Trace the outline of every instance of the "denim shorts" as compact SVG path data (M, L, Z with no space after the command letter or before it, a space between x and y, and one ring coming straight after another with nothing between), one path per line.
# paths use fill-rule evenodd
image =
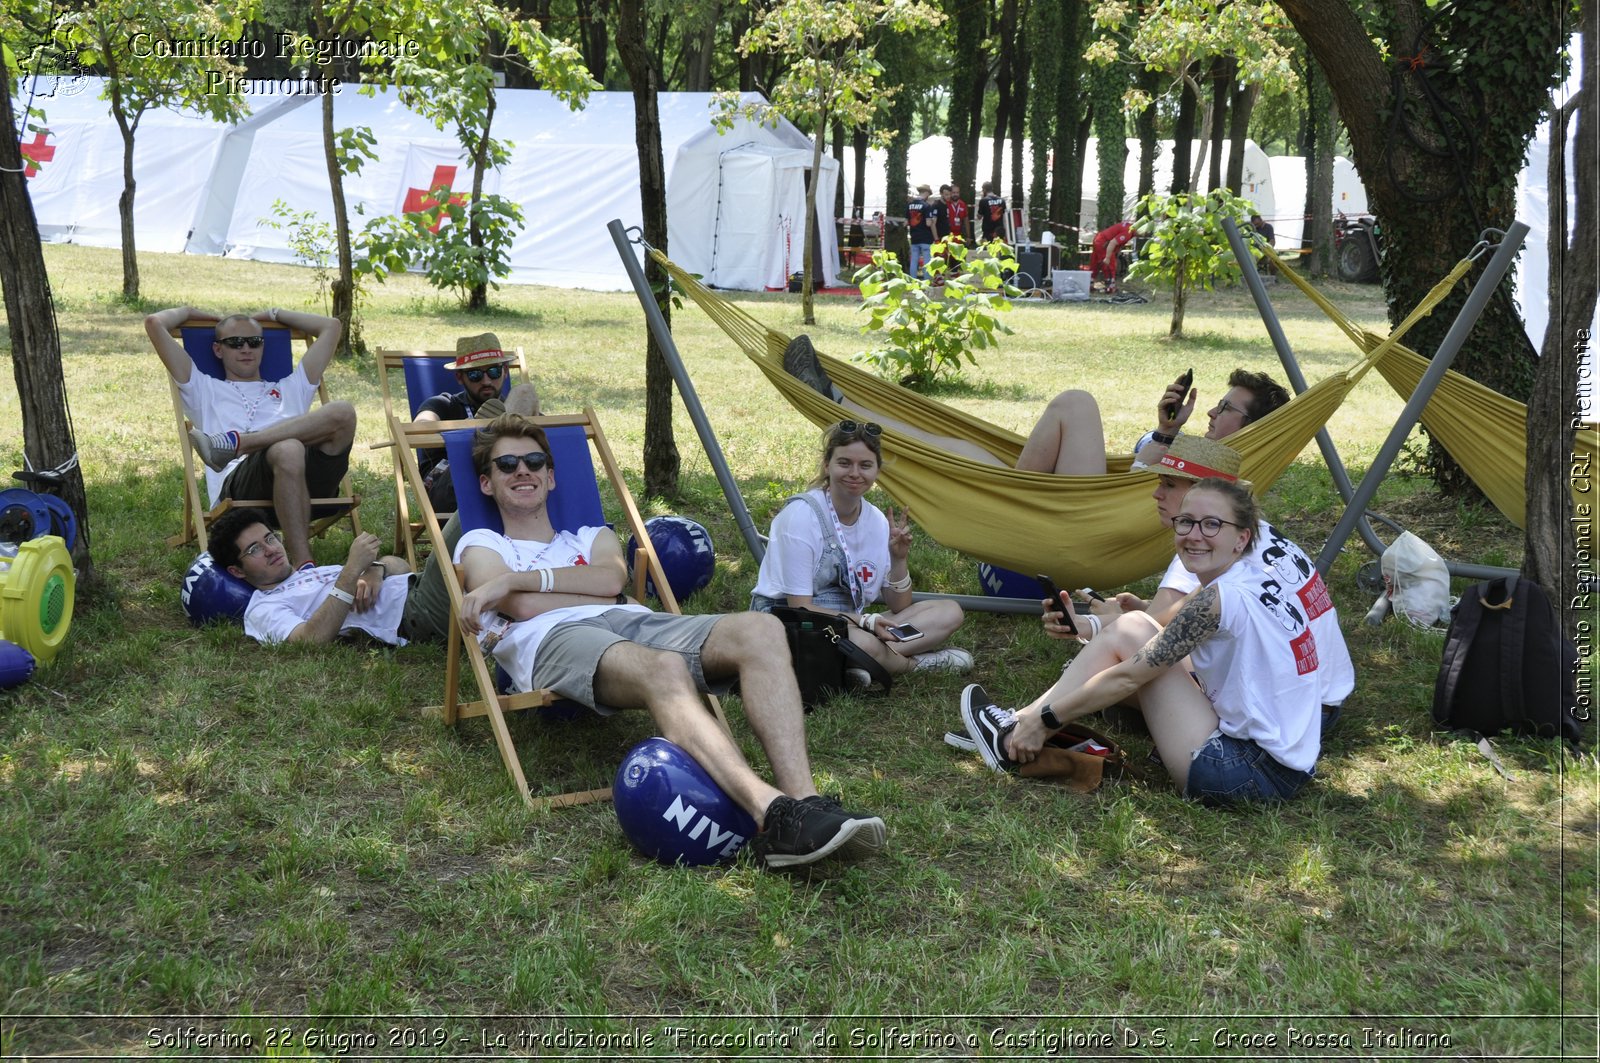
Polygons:
M1314 777L1314 771L1299 771L1282 765L1252 740L1234 738L1223 734L1218 730L1192 755L1184 796L1211 805L1227 805L1242 802L1273 802L1291 799Z

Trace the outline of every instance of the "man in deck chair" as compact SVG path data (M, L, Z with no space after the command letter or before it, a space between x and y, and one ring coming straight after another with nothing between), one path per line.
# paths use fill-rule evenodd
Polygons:
M1321 686L1322 733L1327 736L1338 721L1343 703L1353 690L1356 675L1329 592L1308 554L1263 517L1256 534L1257 547L1246 557L1246 563L1279 582L1285 593L1305 612L1320 661L1315 673ZM1237 482L1242 462L1239 454L1223 443L1183 436L1176 439L1154 467L1159 476L1153 496L1162 525L1170 527L1193 483L1215 477ZM1051 638L1088 640L1099 627L1124 612L1145 611L1162 624L1169 624L1188 595L1200 584L1175 556L1152 599L1148 601L1126 591L1107 601L1091 601L1086 588L1079 596L1089 603L1096 621L1074 633L1056 619L1060 614L1047 608L1042 615L1044 630Z
M176 385L194 427L190 441L207 467L213 498L271 498L290 562L296 567L310 561L311 498L336 496L346 471L356 428L356 410L349 402L332 402L313 407L322 376L337 346L342 329L338 319L276 308L251 315L233 314L221 318L184 306L153 313L144 319L147 334ZM313 339L291 376L277 381L262 380L260 370L264 342L261 323L270 321L303 332ZM173 330L189 319L217 320L212 348L225 369L222 381L198 371Z
M1065 390L1052 399L1028 436L1015 467L1020 470L1068 475L1104 475L1107 471L1107 449L1097 399L1085 390ZM808 337L802 334L790 342L782 358L785 371L864 419L894 429L949 452L993 466L1004 465L997 457L967 440L928 432L874 411L845 397L828 377ZM1290 401L1289 393L1267 375L1238 368L1229 376L1229 389L1208 412L1207 440L1222 439ZM1134 468L1154 467L1195 411L1199 393L1185 374L1168 386L1157 404L1157 426L1136 444Z
M864 856L882 849L886 829L880 818L847 811L835 800L818 795L810 770L801 702L781 623L767 614L683 615L656 613L624 598L627 571L618 537L605 526L555 532L545 504L557 481L544 431L521 417L506 414L479 432L472 450L482 492L493 499L506 531L467 530L456 549L456 561L464 568L466 594L459 623L464 633L491 651L518 690L549 689L605 714L623 708L645 708L664 737L685 749L725 791L761 825L752 849L769 868L807 864L830 856ZM758 777L703 704L699 693L727 689L737 678L748 720L767 754L776 786Z
M415 417L416 421L452 421L476 418L492 419L508 412L537 417L541 411L537 391L531 383L518 383L502 398L503 376L517 360L505 352L495 333L485 333L459 338L456 343L456 359L443 367L453 372L461 391L443 392L423 401ZM424 451L419 456L419 469L436 513L456 511L454 482L443 447Z
M245 633L262 644L289 642L329 643L359 631L389 645L403 645L417 638L418 611L427 607L411 593L410 567L403 557L379 555L379 540L369 532L355 537L343 566L291 565L284 542L268 525L266 512L249 507L226 510L212 525L211 550L214 562L255 588L243 617ZM425 625L432 630L442 630L447 618L432 617Z

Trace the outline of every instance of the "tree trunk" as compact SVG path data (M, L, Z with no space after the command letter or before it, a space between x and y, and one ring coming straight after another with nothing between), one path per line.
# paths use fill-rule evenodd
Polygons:
M1174 277L1173 310L1169 326L1169 339L1178 340L1183 338L1183 323L1186 304L1186 266L1180 262L1175 268Z
M890 101L888 123L897 133L885 151L885 219L884 248L896 255L902 265L909 264L909 243L906 223L908 198L908 151L915 106L914 94L906 87L913 79L917 52L900 35L888 34L880 45L878 55L885 71L884 84L897 86L897 90Z
M976 150L983 106L984 90L988 75L987 60L982 48L986 25L986 4L969 3L964 1L953 4L952 16L947 22L952 59L946 128L951 150L950 173L946 176L966 189L972 189L976 174Z
M692 35L686 35L684 46L686 56L684 86L684 91L695 92L706 92L711 90L711 63L714 55L716 30L721 17L721 2L713 2L707 16L705 25Z
M1313 150L1308 152L1307 199L1303 245L1311 249L1310 275L1318 278L1332 275L1334 268L1334 242L1332 226L1333 164L1338 121L1337 108L1320 65L1315 59L1308 57L1309 74L1307 81L1309 127L1308 138Z
M665 179L655 78L644 40L645 22L642 0L619 0L616 41L619 56L630 81L634 101L636 136L640 170L640 189L645 241L664 252L668 252ZM644 485L646 496L671 499L678 495L680 460L672 429L672 379L666 360L652 332L647 328L644 462ZM651 259L645 258L645 273L657 303L670 328L671 304L668 275Z
M813 158L810 174L806 182L806 202L803 247L804 263L802 273L802 318L805 325L813 327L816 323L814 308L813 275L813 260L816 253L816 231L818 222L817 199L827 120L825 116L818 121L816 131L813 137Z
M1012 183L1010 189L1004 189L997 183L996 188L1006 195L1011 207L1022 207L1025 201L1024 174L1024 142L1027 136L1027 118L1032 72L1032 53L1027 44L1026 35L1019 34L1015 80L1014 100L1011 112L1009 137L1012 167Z
M473 176L468 216L469 224L469 244L476 254L485 270L484 277L472 286L469 293L468 310L481 311L488 308L487 256L484 251L484 240L479 218L479 209L487 160L487 148L496 107L496 96L491 86L488 91L485 121L473 153Z
M1183 78L1180 82L1181 87L1178 111L1173 132L1173 154L1172 181L1169 192L1174 195L1188 192L1191 187L1191 160L1195 126L1196 98L1189 86L1189 78Z
M850 214L852 221L850 233L850 243L854 246L863 246L865 242L864 230L861 222L864 216L865 196L865 172L871 134L866 126L858 126L852 132L853 164L853 187Z
M1139 180L1136 199L1141 200L1154 192L1154 176L1155 162L1159 147L1157 127L1157 109L1154 101L1159 93L1160 81L1160 72L1146 70L1141 73L1138 80L1140 87L1153 102L1138 114L1136 122L1140 146Z
M1281 5L1326 73L1350 140L1353 158L1382 231L1380 269L1392 322L1406 315L1489 228L1505 229L1515 217L1515 178L1557 72L1564 35L1562 0L1463 0L1437 8L1395 0L1391 5L1389 44L1394 61L1387 63L1350 6L1339 0L1282 0ZM1512 398L1526 401L1532 386L1535 354L1509 297L1509 282L1489 303L1456 361L1455 369ZM1410 345L1431 356L1465 300L1468 287L1463 283L1411 333ZM1483 495L1437 443L1430 445L1429 471L1445 496L1480 499ZM1390 118L1397 110L1404 121L1398 129Z
M1096 232L1114 224L1123 217L1125 195L1124 176L1127 153L1126 116L1122 107L1122 98L1128 83L1127 69L1119 64L1110 64L1092 71L1091 80L1094 103L1098 164L1097 212L1094 222Z
M1239 85L1234 93L1230 106L1228 136L1230 148L1226 174L1226 186L1237 196L1243 196L1244 156L1250 118L1259 93L1259 85Z
M79 454L68 413L59 337L55 325L53 303L36 220L27 189L17 138L9 133L0 138L0 279L8 323L12 364L22 420L24 455L33 470L52 470L68 464L60 496L76 517L79 533L71 554L78 573L77 593L89 602L100 587L90 551L90 524L81 464L73 460ZM17 125L11 99L11 80L0 77L0 129L15 130Z
M1086 17L1083 4L1077 0L1069 0L1064 6L1061 45L1062 54L1054 88L1055 123L1052 141L1053 162L1047 223L1053 226L1064 222L1075 227L1081 204L1072 194L1081 190L1082 157L1076 145L1080 122L1085 110L1080 85L1082 42Z
M1006 136L1012 122L1017 44L1017 16L1018 0L1003 0L998 30L999 54L995 77L997 99L989 181L997 191L1001 190ZM975 202L978 189L973 186L971 197Z
M1593 624L1595 592L1577 587L1579 570L1595 573L1593 528L1598 517L1594 484L1600 481L1600 470L1576 461L1570 443L1578 421L1579 356L1586 349L1593 354L1594 337L1588 333L1594 319L1600 265L1595 254L1600 242L1600 171L1593 148L1600 136L1600 86L1595 49L1600 43L1596 0L1585 0L1580 17L1583 60L1580 90L1562 109L1552 109L1547 184L1550 210L1549 255L1549 318L1528 410L1524 576L1542 585L1556 602L1569 638L1585 633L1593 642L1593 631L1580 631L1579 623ZM1578 123L1574 159L1575 212L1569 220L1564 209L1567 186L1564 165L1570 118ZM1571 485L1587 483L1586 500L1574 506ZM1574 530L1585 527L1582 552Z
M110 110L122 139L123 188L118 200L123 276L122 298L130 303L138 299L140 288L134 222L136 184L133 167L136 129L143 112L142 107L130 117L124 98L118 69L114 60L115 49L102 39L101 51L108 63L107 89L109 93Z
M1026 242L1043 229L1050 216L1049 194L1052 146L1058 118L1056 108L1064 49L1054 44L1067 32L1067 13L1076 11L1078 0L1035 0L1029 11L1029 38L1041 42L1034 56L1030 90L1029 131L1032 153L1032 166L1027 199L1027 232L1019 234L1019 240Z
M1209 147L1211 154L1207 183L1207 190L1222 187L1224 180L1222 157L1222 146L1225 140L1229 105L1233 90L1235 65L1232 59L1220 59L1213 64L1210 79L1212 95L1208 124L1210 128Z
M832 123L832 149L831 154L838 166L840 180L836 183L833 207L834 218L842 218L846 217L843 176L845 172L844 161L844 152L845 130L843 124L837 120Z
M323 91L320 98L322 134L334 221L338 271L330 286L331 314L343 323L339 354L347 358L364 351L355 304L355 284L349 214L345 198L334 127L334 98L331 92ZM319 0L313 7L313 17L318 40L333 41L339 36L339 31L328 18ZM323 63L319 74L326 78L329 64Z

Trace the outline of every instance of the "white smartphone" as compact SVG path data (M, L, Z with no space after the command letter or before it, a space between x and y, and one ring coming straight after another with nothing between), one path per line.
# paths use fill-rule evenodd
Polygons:
M919 639L924 636L923 632L910 624L890 625L887 630L900 641L907 642Z

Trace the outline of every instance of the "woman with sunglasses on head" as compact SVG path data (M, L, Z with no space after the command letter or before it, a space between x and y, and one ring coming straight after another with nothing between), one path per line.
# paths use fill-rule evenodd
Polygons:
M1283 594L1273 575L1242 561L1254 548L1260 514L1246 487L1219 479L1205 479L1191 486L1173 523L1177 556L1200 582L1165 628L1143 610L1121 614L1093 638L1045 695L1015 712L995 706L981 686L970 685L963 694L961 715L986 762L997 771L1011 770L1036 758L1047 738L1069 721L1126 700L1141 709L1160 758L1177 787L1188 798L1214 804L1293 798L1313 776L1320 749L1321 704L1316 642L1297 597Z
M821 468L804 493L791 498L773 520L767 548L752 597L752 610L770 611L777 606L803 607L840 614L852 622L851 638L894 675L916 668L966 672L973 662L967 651L943 645L964 620L960 606L948 601L913 602L907 561L911 544L910 514L890 508L888 516L865 498L877 481L881 465L881 427L874 423L845 420L825 431ZM881 600L889 611L870 613L867 607ZM852 677L864 686L865 671Z

